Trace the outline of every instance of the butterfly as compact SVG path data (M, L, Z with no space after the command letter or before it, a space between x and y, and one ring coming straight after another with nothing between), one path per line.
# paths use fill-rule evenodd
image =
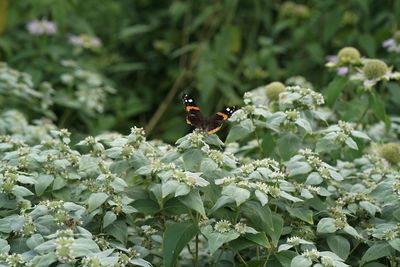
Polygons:
M235 106L226 108L222 111L218 112L209 118L204 117L201 112L199 107L195 103L193 99L186 94L185 93L182 97L185 108L186 113L187 111L186 122L195 127L207 132L209 134L213 134L219 131L224 123L237 109Z

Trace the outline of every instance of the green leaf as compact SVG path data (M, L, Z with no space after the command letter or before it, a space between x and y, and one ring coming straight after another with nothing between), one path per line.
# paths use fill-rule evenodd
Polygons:
M400 251L400 240L399 238L395 238L397 239L389 240L388 242L392 248L397 249L395 250Z
M219 139L218 135L214 134L212 135L207 135L204 137L204 141L208 144L220 147L223 147L224 145L224 143Z
M8 240L2 239L0 239L0 253L3 253L8 254L8 253L10 250L10 246L7 241ZM28 247L30 248L29 245Z
M368 201L360 201L359 206L361 207L369 213L371 214L371 216L375 217L376 212L379 211L380 211L378 207Z
M273 214L272 217L273 227L271 228L266 229L266 231L271 238L274 246L277 247L279 241L282 233L283 227L283 220L281 216L277 214Z
M391 255L391 247L389 244L385 242L386 243L376 243L371 246L364 254L362 258L360 263L363 264L370 261L374 260Z
M110 235L114 237L119 241L124 244L126 244L128 236L127 234L128 228L124 220L117 220L111 224L106 228L106 232Z
M349 225L346 225L343 229L343 231L356 238L361 238L361 237L356 230L356 229Z
M199 230L197 225L189 221L181 222L172 224L168 224L164 233L163 238L163 259L165 267L171 267L175 266L175 264L181 251L187 244L189 242L198 234Z
M344 260L346 260L349 255L350 251L350 242L345 238L339 235L332 235L327 238L327 241L328 245L332 252L333 252L337 255Z
M187 170L196 172L196 171L200 170L201 164L201 162L204 157L204 152L198 149L190 149L183 154L182 158L184 162L185 168Z
M13 194L18 197L22 197L34 195L30 190L22 186L16 185L14 185L13 188Z
M312 265L312 261L304 256L298 255L292 259L290 267L308 267Z
M96 242L90 239L82 238L77 238L79 239L75 239L73 244L71 248L73 257L81 257L89 255L100 252L100 249L96 243Z
M321 176L318 172L313 172L309 174L305 183L309 185L318 185L322 183L323 182L323 178Z
M124 39L130 39L140 34L143 34L152 31L154 28L154 26L145 24L137 24L132 26L123 28L120 32L119 34L119 38Z
M182 196L189 194L191 189L190 186L189 186L185 184L179 184L176 189L175 193L175 197Z
M320 233L332 233L336 232L338 228L335 225L335 220L332 218L323 218L318 222L317 227L317 232Z
M294 196L293 196L290 194L284 191L280 191L279 197L280 196L289 200L293 202L302 202L303 200Z
M41 244L44 243L44 238L39 234L35 234L28 238L26 243L28 247L32 250Z
M324 51L321 45L317 42L313 42L308 44L307 43L306 49L309 55L313 60L313 61L317 62L322 65L324 61L325 55Z
M179 182L175 180L170 180L162 184L162 197L164 198L168 196L170 194L175 193L176 190L179 184Z
M8 218L3 218L1 219L0 220L0 232L5 233L10 233L12 231L11 226L10 219Z
M101 160L100 158L96 158L88 155L83 155L85 156L82 156L79 162L79 172L86 176L92 176L98 174L99 170L99 164Z
M270 209L267 205L265 206L261 206L260 202L252 201L246 201L241 207L241 212L242 210L244 216L249 219L252 223L252 225L257 226L257 229L261 229L260 230L265 232L269 229L274 228L273 224L272 213Z
M261 232L263 233L249 234L245 234L244 237L249 240L255 243L256 244L261 246L265 248L270 248L270 244L268 239L265 233Z
M235 200L233 198L226 196L221 196L216 202L213 207L209 210L208 215L210 215L222 207L223 207L228 204L233 203L235 203Z
M317 141L316 146L315 152L318 153L326 152L326 153L337 149L338 147L335 143L330 140L324 139L322 138Z
M153 265L147 261L143 259L137 258L135 259L131 259L128 261L134 265L134 266L149 267L153 267Z
M34 248L34 251L40 254L43 254L51 252L55 250L56 248L56 244L55 240L49 240L43 243L42 243Z
M360 131L354 130L352 132L351 130L351 135L354 137L363 139L367 140L371 140L369 136L365 133Z
M306 162L298 161L289 161L285 163L285 164L289 172L289 176L294 176L302 174L306 174L313 170L311 166Z
M188 194L184 196L178 198L180 202L181 202L187 207L196 211L201 214L204 218L206 217L205 210L203 204L203 202L199 193L199 191L195 190L193 190Z
M227 185L229 186L225 186L222 191L222 194L227 196L230 197L236 201L237 206L239 206L247 200L250 196L250 192L246 189L241 188L234 185Z
M286 208L290 214L291 215L300 219L310 224L313 224L313 213L311 210L304 208L292 208L288 206L286 206Z
M287 160L289 159L300 149L301 145L301 139L296 135L289 133L284 135L283 135L278 139L276 148L277 152L282 159Z
M350 137L347 137L345 141L345 144L352 149L357 150L358 150L358 146L356 142Z
M303 128L307 133L311 133L312 132L312 128L310 123L305 119L301 118L298 118L295 123L299 126Z
M389 99L395 104L398 106L400 106L400 85L396 82L388 82L387 85L388 90L389 88L390 95Z
M207 238L209 245L210 253L213 254L220 247L224 244L236 239L240 236L240 234L233 230L228 231L223 233L217 232L213 230L212 226L208 225L209 226L202 227L201 230L202 234Z
M268 195L263 192L259 190L256 190L255 193L256 198L260 201L261 205L264 206L268 203Z
M117 219L117 217L115 213L111 211L107 211L103 218L103 228L105 228L112 223Z
M367 54L367 56L371 57L375 57L376 46L375 41L372 35L370 34L365 33L363 34L359 34L357 40L360 47L364 49Z
M279 262L283 267L290 267L291 263L293 258L297 256L297 253L293 251L288 250L286 251L282 251L278 253L275 254L275 255Z
M17 177L17 181L24 184L36 184L37 182L38 181L34 178L30 176L22 175L18 175Z
M385 126L386 130L389 130L391 126L391 122L386 112L384 102L381 98L380 96L373 92L372 91L369 98L369 102L376 117L385 123Z
M346 77L336 76L334 80L330 82L325 91L324 90L324 94L326 101L326 102L329 107L333 107L333 106L340 95L346 84L347 80L347 78Z
M294 246L293 245L287 244L281 244L278 249L278 252L285 251L290 249Z
M272 134L271 135L271 131L269 131L262 135L262 146L263 150L266 154L267 156L271 156L275 148L276 143Z
M225 143L229 143L234 142L238 140L244 139L246 137L252 132L251 129L246 128L241 125L234 125L230 130L225 142Z
M54 176L52 175L42 174L37 178L37 182L35 185L35 191L38 196L42 195L49 185L53 182L54 178Z
M90 212L101 206L108 198L109 197L108 194L107 194L103 192L98 192L100 193L92 193L88 199L87 201L88 205L88 211Z
M151 215L155 213L159 210L159 206L157 202L151 199L139 199L135 201L131 204L131 205L136 208L139 212Z
M34 266L37 267L47 267L53 265L51 264L57 261L57 255L56 257L55 253L48 253L48 254L41 256L35 256L33 260L33 262L35 262Z

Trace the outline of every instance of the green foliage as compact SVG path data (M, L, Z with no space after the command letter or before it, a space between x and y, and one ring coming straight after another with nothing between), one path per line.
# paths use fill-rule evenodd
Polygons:
M39 0L34 3L20 1L8 9L0 4L0 14L7 13L6 36L0 40L3 63L0 70L0 266L263 266L294 267L397 266L400 258L400 167L399 152L400 120L398 112L399 80L397 46L398 32L385 43L388 59L376 59L380 44L388 30L381 25L397 20L400 7L360 1L310 1L306 3L258 1L187 2L133 1L104 1L101 6L92 1L59 1ZM199 103L207 103L203 109L206 113L225 104L244 103L229 119L226 139L197 130L185 135L184 116L177 116L177 93L188 84L199 93ZM105 130L125 130L136 121L148 121L147 129L164 140L149 138L143 128L134 126L127 135ZM334 73L328 74L323 67L325 54L335 49L325 66ZM0 20L0 34L5 24Z
M243 93L255 87L275 81L282 81L294 75L301 75L321 89L326 86L332 77L321 69L325 56L336 54L342 47L352 46L360 50L356 56L358 60L364 55L381 58L389 56L380 44L392 35L399 22L400 5L395 1L378 2L353 0L349 1L272 1L221 1L212 4L204 0L199 0L192 3L184 1L124 0L119 1L103 0L100 8L95 1L60 1L54 4L46 0L18 1L1 9L6 21L0 23L0 28L4 32L0 39L0 60L5 61L13 68L30 74L35 88L48 81L55 89L56 97L51 109L55 115L55 122L61 128L66 127L80 133L94 135L109 129L127 133L131 124L144 126L154 136L171 143L187 132L187 127L181 124L182 109L177 105L179 97L173 98L184 90L193 91L206 114L212 113L226 105L239 104ZM82 70L106 77L113 82L101 80L102 85L90 85L90 90L81 90L87 82L80 83L78 78L73 84L63 79L75 76L72 69L67 69L60 63L64 60L74 60ZM58 31L45 34L30 34L26 27L30 21L45 18L55 23ZM116 89L116 94L108 95L109 91L104 89L104 82ZM392 56L390 63L400 67L400 61ZM345 50L338 56L347 61ZM331 99L335 94L326 100L331 106ZM78 120L70 114L79 114ZM161 112L154 113L159 107Z
M208 135L198 130L184 136L171 145L158 141L147 141L143 129L134 127L129 135L113 133L87 137L75 145L71 145L71 133L65 129L59 129L50 122L30 125L21 112L10 110L1 115L2 134L0 140L0 202L1 262L14 266L25 265L45 266L56 264L92 266L150 265L181 266L205 266L240 263L246 266L275 264L281 266L352 266L360 264L396 262L400 248L400 235L398 237L400 177L398 161L392 160L396 153L397 144L392 142L380 147L372 143L374 139L393 140L400 131L400 120L393 118L388 132L376 130L382 117L376 116L376 124L369 125L363 116L357 123L342 121L335 107L341 103L340 94L346 93L345 87L332 98L333 110L323 109L324 97L305 85L303 80L299 85L286 85L275 101L270 101L264 87L244 93L244 105L229 119L234 124L224 144L216 135ZM343 78L343 82L370 89L370 85L352 78L356 73ZM262 142L264 136L274 140L266 158ZM361 96L377 97L372 89L356 91ZM9 99L23 99L32 92L26 90ZM10 83L7 88L13 90L21 87L19 83ZM43 107L41 111L45 115L50 110ZM383 85L383 81L376 81L378 87ZM370 150L362 151L368 145Z

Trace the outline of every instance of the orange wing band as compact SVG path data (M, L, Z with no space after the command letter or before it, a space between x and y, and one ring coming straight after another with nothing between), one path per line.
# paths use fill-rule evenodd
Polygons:
M197 106L186 106L186 111L188 112L192 110L199 110L201 109Z
M220 112L215 113L220 116L222 116L224 121L228 119L229 118L228 115L225 115L227 114Z
M213 134L217 132L221 129L222 126L220 126L207 132L209 134Z

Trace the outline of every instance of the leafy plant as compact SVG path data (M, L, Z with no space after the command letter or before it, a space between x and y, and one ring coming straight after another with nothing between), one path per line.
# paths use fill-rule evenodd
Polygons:
M369 124L365 117L353 123L339 120L341 111L324 109L324 96L307 87L307 82L301 79L292 79L289 86L279 83L255 89L244 94L244 106L233 114L230 122L234 123L224 143L215 135L209 135L197 130L180 138L175 145L146 140L143 129L134 127L128 136L113 133L87 137L75 145L71 145L70 134L66 129L59 129L50 122L29 125L23 115L15 111L7 111L0 118L3 131L0 146L2 164L0 168L0 212L1 252L0 261L11 266L47 266L54 264L93 266L155 265L176 266L268 266L331 266L384 265L396 266L399 255L399 170L398 143L389 143L381 147L371 141L384 138L398 140L400 121L394 117L384 132L374 130L384 118L376 115L376 125ZM381 79L371 86L348 75L348 81L360 87L359 94L375 94L375 89L384 86L385 81ZM7 89L19 89L19 83L11 83ZM333 101L333 107L341 102L338 95ZM367 60L358 63L365 67ZM376 113L374 106L367 108Z

